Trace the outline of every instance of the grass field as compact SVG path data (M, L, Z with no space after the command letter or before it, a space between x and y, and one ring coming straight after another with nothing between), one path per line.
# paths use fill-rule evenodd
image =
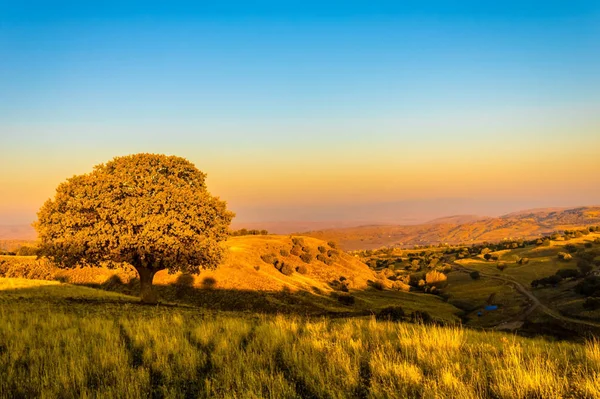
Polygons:
M559 269L577 269L577 257L567 261L558 259L558 252L567 252L566 245L574 245L580 250L597 252L600 247L594 241L600 236L596 232L589 235L564 241L551 241L550 246L530 246L522 248L498 251L493 253L499 256L499 261L486 261L480 254L477 258L463 259L456 262L462 266L488 274L511 279L521 284L528 289L543 303L567 316L593 320L600 318L600 310L587 310L582 306L586 298L575 293L574 287L581 279L571 281L565 280L555 286L530 288L532 281L555 274ZM479 303L485 295L496 293L496 301L503 305L500 310L508 308L517 313L519 308L523 309L525 305L522 296L517 294L512 290L513 295L510 295L510 288L501 282L487 279L485 285L478 281L469 282L466 274L461 277L450 274L447 291L451 298L460 298L468 303L475 303L471 299L480 293ZM529 258L529 263L520 265L516 262L521 258ZM497 267L498 263L503 263L506 267L502 272ZM592 244L591 248L584 249L584 243ZM482 323L470 323L474 325L486 325L484 319ZM449 303L458 304L451 299Z
M521 338L501 333L471 331L456 327L380 322L372 318L332 319L231 312L214 313L190 307L141 306L134 297L54 282L0 278L0 398L29 397L63 398L86 397L118 397L125 398L156 397L177 398L198 397L343 398L347 397L376 398L396 397L403 398L515 398L600 397L600 343L594 341L583 344Z
M491 279L484 279L474 280L466 273L453 272L448 275L448 284L444 289L444 293L448 298L449 303L465 311L465 315L470 326L483 327L490 327L507 320L519 314L527 306L527 301L521 296L515 293L514 289L506 283ZM484 308L488 303L500 306L497 311L490 312L485 312ZM482 316L476 315L482 310Z

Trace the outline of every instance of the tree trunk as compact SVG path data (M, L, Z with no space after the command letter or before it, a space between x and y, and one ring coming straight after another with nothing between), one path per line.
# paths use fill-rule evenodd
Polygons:
M140 292L141 302L148 304L156 304L158 301L158 297L153 287L153 279L156 271L143 267L139 267L141 268L136 268L140 278L140 285L141 287Z

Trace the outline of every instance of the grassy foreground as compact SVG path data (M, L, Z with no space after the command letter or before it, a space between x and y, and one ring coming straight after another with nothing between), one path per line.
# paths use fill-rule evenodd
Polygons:
M583 344L521 338L501 333L481 332L454 327L445 327L375 321L371 318L337 319L266 316L249 313L207 313L191 307L149 307L139 305L136 299L124 295L53 282L0 278L0 398L30 397L60 398L83 397L137 398L142 397L190 398L194 397L293 398L301 397L326 398L364 397L373 398L397 397L404 398L517 398L600 397L600 341Z

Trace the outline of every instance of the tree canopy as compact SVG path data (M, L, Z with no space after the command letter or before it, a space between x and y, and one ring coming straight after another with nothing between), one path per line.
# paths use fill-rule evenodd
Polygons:
M171 274L176 272L197 273L204 268L215 268L222 258L223 250L219 243L227 238L229 226L234 214L226 209L226 203L208 193L205 182L206 175L185 159L180 157L151 154L138 154L114 158L109 163L97 165L91 173L74 176L58 186L55 197L44 204L38 213L38 220L35 225L39 235L41 252L61 267L90 266L99 266L103 264L128 263L135 268L140 276L142 301L155 302L156 296L152 288L152 278L157 271L167 269Z

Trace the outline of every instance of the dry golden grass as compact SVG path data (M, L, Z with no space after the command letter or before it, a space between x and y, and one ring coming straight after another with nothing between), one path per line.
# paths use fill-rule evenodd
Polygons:
M171 398L188 397L298 398L303 397L343 398L350 397L385 398L600 398L600 343L595 339L582 344L522 338L502 333L473 331L457 327L381 322L371 318L338 319L268 316L243 313L210 314L193 309L136 305L131 297L65 284L20 280L0 280L0 397L122 398L161 397Z

